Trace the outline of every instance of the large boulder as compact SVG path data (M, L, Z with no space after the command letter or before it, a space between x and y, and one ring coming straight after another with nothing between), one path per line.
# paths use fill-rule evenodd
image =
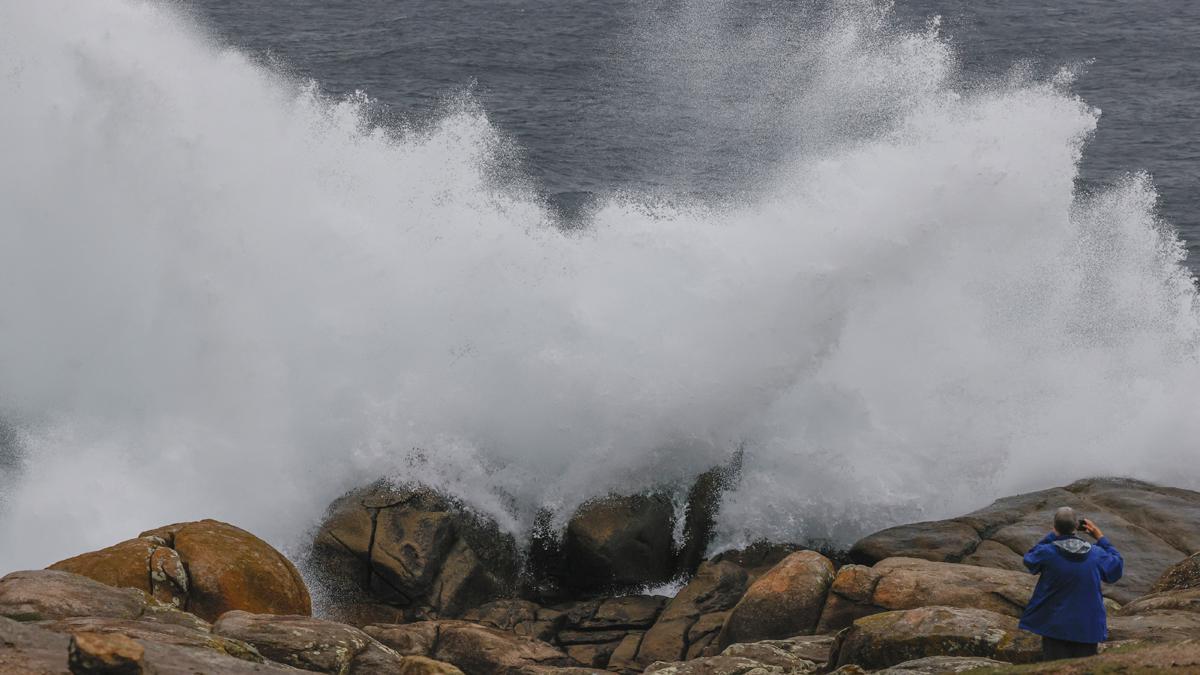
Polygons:
M1189 555L1200 552L1200 531L1193 525L1200 520L1200 493L1127 479L1099 478L1079 481L1064 488L1056 488L1004 498L983 509L954 519L897 526L868 536L853 545L849 555L854 562L869 565L890 557L909 557L1014 570L1022 569L1021 556L1051 529L1053 511L1060 506L1070 506L1099 525L1126 559L1125 578L1105 590L1105 595L1123 603L1149 591L1164 570Z
M884 611L909 609L934 605L983 609L1018 618L1033 591L1036 580L1031 574L960 564L934 562L912 558L889 558L871 567L847 565L840 569L830 588L816 631L824 634L843 628L859 618Z
M311 602L306 586L293 564L271 546L249 532L220 521L204 520L169 525L142 533L139 537L55 563L49 569L79 574L113 586L139 589L164 602L170 603L210 621L226 611L237 609L261 613L292 614L311 614Z
M257 615L241 611L231 611L224 614L213 626L214 635L240 640L252 645L266 657L274 661L306 670L341 675L385 675L401 671L406 659L357 628L335 622L304 616Z
M188 582L187 573L177 552L166 546L158 538L140 537L121 542L106 548L82 554L53 564L48 569L64 571L82 575L113 586L139 589L149 593L161 601L168 602L182 608L186 605Z
M403 609L405 618L448 617L514 592L519 564L514 538L501 532L495 523L470 511L463 504L428 488L396 485L380 481L350 493L332 503L314 541L311 559L313 569L330 590L337 602L361 603L364 598Z
M1037 660L1041 654L1041 641L1036 635L1018 630L1016 618L985 610L934 606L908 610L886 612L859 619L839 637L830 660L830 666L857 665L869 670L887 668L904 662L931 656L967 656L991 658L1012 663L1025 663Z
M576 592L632 588L667 581L675 574L675 555L673 547L674 506L667 495L612 496L588 502L581 507L568 522L562 546L562 553L566 569L565 584Z
M441 620L392 625L366 626L363 631L400 654L412 656L423 656L454 665L468 675L513 675L542 672L549 668L574 666L575 662L563 652L548 644L484 626L456 620Z
M610 661L610 667L619 665L631 668L636 664L645 667L657 661L669 662L719 654L716 639L729 613L752 583L797 549L793 545L757 544L744 549L724 552L701 564L696 574L667 604L655 623L635 645L632 639L618 648Z
M723 648L735 643L776 639L812 633L818 622L827 594L835 576L834 566L826 557L814 551L799 551L790 555L753 583L731 611L724 624L718 638L719 647Z

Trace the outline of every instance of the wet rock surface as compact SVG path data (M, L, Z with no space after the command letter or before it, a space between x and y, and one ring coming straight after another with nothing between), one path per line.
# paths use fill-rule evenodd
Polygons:
M649 583L664 583L675 574L675 555L672 533L674 529L674 505L666 495L634 495L630 496L612 496L584 504L568 522L562 548L562 554L567 573L566 583L572 591L602 591L626 589Z
M350 493L332 503L314 541L311 562L323 582L329 585L335 598L358 602L372 601L401 608L406 619L455 616L468 609L515 592L519 563L515 541L489 520L472 513L461 504L427 488L397 486L381 481Z

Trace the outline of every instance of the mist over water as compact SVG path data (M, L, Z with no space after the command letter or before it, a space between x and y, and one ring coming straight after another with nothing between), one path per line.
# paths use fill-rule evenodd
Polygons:
M1127 475L1196 487L1197 297L1173 230L1156 218L1153 184L1138 173L1103 193L1076 192L1077 163L1099 117L1071 92L1068 72L1047 83L1021 76L975 89L957 85L956 56L935 30L903 33L869 2L820 17L801 31L756 27L741 38L782 48L765 64L726 40L703 4L665 20L662 44L642 55L647 68L683 102L678 143L725 143L720 129L742 129L778 154L753 175L753 197L723 200L627 194L601 203L584 229L560 228L518 166L520 153L468 96L447 102L442 114L408 128L373 128L367 96L337 101L218 44L168 7L148 3L0 2L0 419L0 563L0 571L40 566L177 519L227 519L296 554L330 499L381 474L439 485L521 534L543 506L564 517L589 496L670 486L682 491L693 477L745 447L742 478L721 509L717 548L756 539L851 538L868 528L979 506L997 496L1099 474ZM734 82L746 123L707 103Z

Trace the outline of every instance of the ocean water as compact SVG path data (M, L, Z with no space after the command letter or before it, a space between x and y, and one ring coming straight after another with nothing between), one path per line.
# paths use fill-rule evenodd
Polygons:
M796 90L808 86L812 63L796 46L820 38L819 27L832 3L807 0L604 2L525 0L451 2L320 0L248 3L232 0L190 0L184 4L221 41L318 82L334 96L364 91L398 117L419 120L437 113L448 96L471 90L498 129L517 140L525 170L546 192L574 205L580 191L604 194L624 190L665 195L726 195L752 189L792 153L803 132L791 114ZM1151 174L1159 194L1158 212L1190 241L1200 237L1200 4L1175 0L1047 2L1036 0L984 3L961 0L909 0L892 3L889 24L896 30L922 30L935 16L962 69L953 75L963 85L986 83L1023 71L1044 79L1066 66L1077 74L1071 89L1103 114L1081 162L1081 188L1099 190L1138 170Z
M612 491L685 490L694 476L745 449L743 473L719 514L718 549L758 539L847 541L872 528L971 509L999 496L1105 473L1198 487L1200 320L1183 238L1195 224L1194 45L1186 3L1139 3L1143 13L1083 2L1062 10L1008 2L1002 15L964 3L528 3L187 3L0 1L0 559L0 571L41 565L173 521L213 516L243 526L296 554L329 500L378 475L427 482L457 495L522 536L540 508L565 518L585 499Z

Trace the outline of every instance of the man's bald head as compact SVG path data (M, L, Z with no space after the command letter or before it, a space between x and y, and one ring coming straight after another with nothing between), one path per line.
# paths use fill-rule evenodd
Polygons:
M1057 533L1061 535L1069 535L1075 533L1078 523L1078 519L1074 510L1070 507L1065 506L1056 510L1054 517L1054 528Z

